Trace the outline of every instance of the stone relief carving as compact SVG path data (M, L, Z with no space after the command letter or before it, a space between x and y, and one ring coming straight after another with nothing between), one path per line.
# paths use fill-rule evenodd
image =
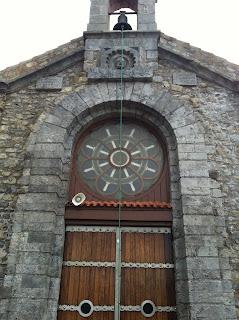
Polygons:
M123 62L123 66L124 70L128 70L133 68L137 66L139 64L138 59L139 61L138 56L139 54L137 49L126 47L122 50L123 49L119 47L115 47L112 49L106 49L106 48L102 50L101 61L101 67L105 68L109 68L115 70L115 69L120 71L122 62Z
M132 69L136 64L136 59L135 54L129 51L124 49L123 51L121 50L115 50L108 54L106 61L107 66L111 69L115 69L119 70L123 67L124 70Z
M123 50L119 47L115 47L111 49L106 48L101 51L101 57L100 66L93 68L88 71L88 79L93 80L107 79L109 81L120 81L121 75L121 68L123 63L123 78L131 81L135 79L139 81L151 81L153 76L153 70L144 65L139 63L139 48L135 48L125 47Z

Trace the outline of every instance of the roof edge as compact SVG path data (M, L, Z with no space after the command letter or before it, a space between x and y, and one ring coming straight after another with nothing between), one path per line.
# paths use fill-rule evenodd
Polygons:
M163 58L174 63L180 67L181 67L189 71L195 72L198 76L206 80L210 81L219 85L227 88L233 91L239 92L239 81L237 80L232 79L212 70L210 70L210 68L204 66L198 62L194 61L193 59L187 58L186 57L166 48L163 46L159 45L159 54L160 58Z
M231 90L235 92L239 92L239 66L236 65L212 54L190 45L186 43L161 33L161 37L162 41L159 44L159 57L172 62L186 70L194 72L200 77L206 80ZM84 37L79 37L69 42L34 58L4 70L0 71L0 89L0 93L10 93L22 88L44 76L54 75L75 64L75 63L84 61ZM34 69L34 67L28 72L23 72L19 76L14 78L14 72L17 68L28 69L24 67L31 62L35 63L36 61L40 65L38 69ZM204 57L211 59L215 59L215 65L212 61L212 68L205 63ZM13 78L8 81L6 76L8 73L8 69ZM194 52L198 51L199 56L194 58ZM219 68L220 63L224 64L225 68ZM45 57L48 57L45 64L42 63ZM179 49L180 50L174 50L174 46ZM228 69L230 72L222 73ZM233 74L235 74L235 78L233 78Z
M62 71L78 62L83 62L84 58L84 48L81 48L77 50L66 56L61 58L55 59L47 64L41 68L27 73L8 82L0 81L0 93L10 93L22 88L30 83L31 83L37 80L42 77L56 74L57 73Z

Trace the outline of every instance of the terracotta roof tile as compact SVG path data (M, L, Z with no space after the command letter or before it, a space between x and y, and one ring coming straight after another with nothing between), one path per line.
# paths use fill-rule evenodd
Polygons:
M122 207L133 208L167 208L165 209L172 208L172 207L170 203L155 201L122 201L121 204ZM112 200L113 201L99 201L91 200L87 200L80 206L83 207L118 207L120 202ZM73 204L69 202L67 205L68 206L73 206Z

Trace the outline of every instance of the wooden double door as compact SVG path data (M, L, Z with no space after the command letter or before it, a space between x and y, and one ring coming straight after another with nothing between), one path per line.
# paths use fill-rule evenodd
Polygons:
M66 234L65 247L58 312L58 320L76 320L87 318L97 320L112 320L116 319L129 320L138 320L149 318L160 320L176 320L174 279L174 269L172 253L171 229L167 227L121 227L120 232L120 248L117 243L117 236L119 229L115 227L81 226L66 226ZM116 308L120 310L116 316ZM116 252L120 249L121 256ZM116 296L120 297L118 302Z

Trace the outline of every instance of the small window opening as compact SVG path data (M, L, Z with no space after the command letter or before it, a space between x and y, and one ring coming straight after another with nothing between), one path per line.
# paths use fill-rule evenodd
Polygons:
M128 20L128 24L130 24L132 28L132 30L137 30L137 13L129 8L122 8L118 10L117 10L112 13L110 13L110 30L113 30L114 26L118 23L118 19L122 11L126 13L125 14Z

